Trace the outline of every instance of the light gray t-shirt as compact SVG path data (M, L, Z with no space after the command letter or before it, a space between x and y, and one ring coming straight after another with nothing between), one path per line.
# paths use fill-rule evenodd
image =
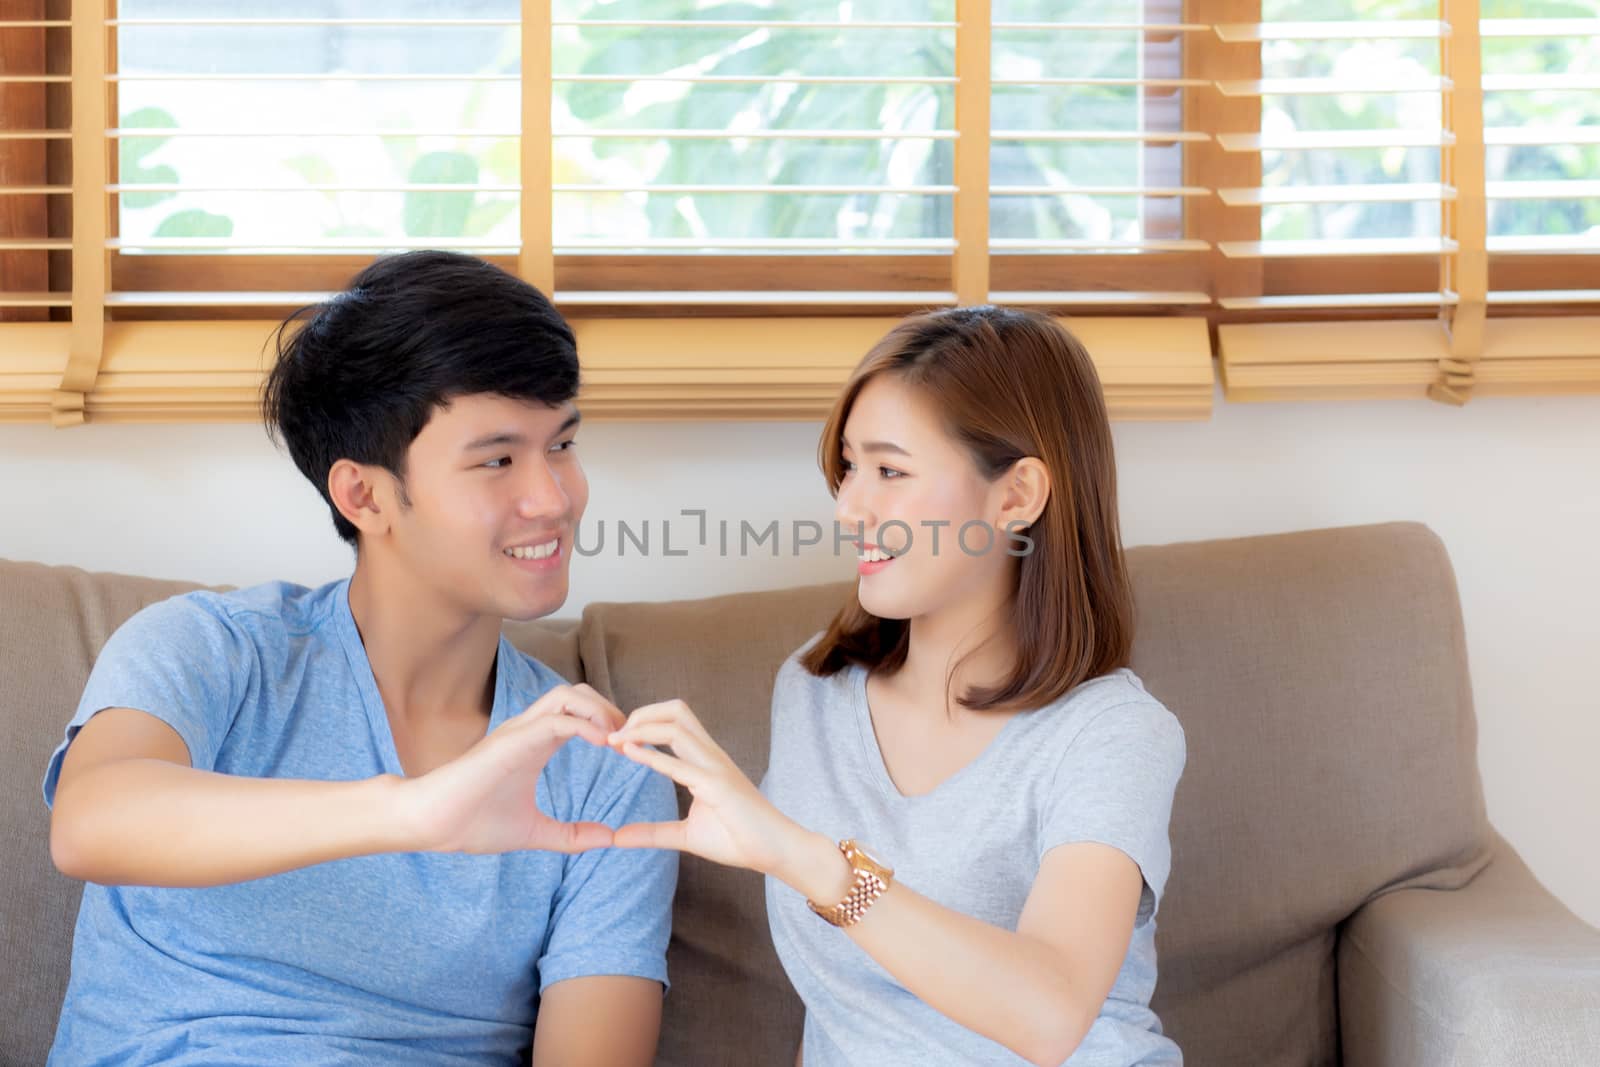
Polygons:
M1156 983L1155 918L1171 863L1168 827L1173 795L1186 759L1184 732L1176 719L1127 668L1087 681L1044 709L1014 715L980 756L925 795L902 796L887 773L869 715L864 668L851 667L829 678L815 678L791 656L779 672L773 696L771 758L761 789L778 808L804 826L837 839L857 838L897 871L895 880L942 905L1014 931L1044 854L1054 846L1096 841L1125 851L1140 867L1145 884L1127 956L1099 1016L1068 1063L1072 1067L1122 1067L1181 1064L1181 1053L1148 1005ZM768 877L766 896L771 931L780 960L806 1007L804 1050L805 1067L842 1067L860 1063L995 1065L1027 1062L1003 1046L956 1023L909 992L839 930L810 912L801 894Z

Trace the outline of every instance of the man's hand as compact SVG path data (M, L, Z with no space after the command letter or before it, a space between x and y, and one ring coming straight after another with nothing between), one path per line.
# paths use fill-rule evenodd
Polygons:
M524 711L503 723L461 756L417 778L403 780L398 787L402 817L413 830L418 850L485 854L534 849L571 853L613 845L611 828L596 822L564 823L551 818L536 807L537 786L544 767L558 749L573 738L604 748L609 734L623 725L625 719L618 709L587 684L553 688Z

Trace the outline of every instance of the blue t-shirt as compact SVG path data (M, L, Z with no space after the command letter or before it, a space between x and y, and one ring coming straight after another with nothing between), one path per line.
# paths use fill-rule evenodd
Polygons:
M540 994L550 984L578 976L627 975L667 982L665 961L678 857L675 852L604 849L571 856L534 850L497 855L402 853L344 859L234 885L196 890L86 884L75 932L70 978L50 1062L54 1064L456 1064L515 1061L530 1044ZM402 772L382 701L341 582L313 590L277 582L231 594L191 593L151 606L128 620L105 645L43 782L45 801L51 804L66 746L93 713L123 706L155 715L181 734L196 768L253 777L349 781ZM671 782L615 754L574 739L555 752L537 783L538 807L556 819L621 824L678 817ZM497 656L491 731L563 679L501 638Z

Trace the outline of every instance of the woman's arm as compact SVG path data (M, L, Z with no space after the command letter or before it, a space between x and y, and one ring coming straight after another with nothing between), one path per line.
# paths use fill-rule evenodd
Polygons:
M1057 1066L1073 1053L1094 1021L1126 957L1143 883L1138 866L1120 850L1097 844L1069 844L1046 852L1014 933L942 906L899 883L893 884L847 932L857 944L910 991L949 1018L1001 1044L1034 1063ZM853 883L853 871L835 843L796 824L774 808L715 743L685 704L671 702L640 709L612 739L624 754L671 777L694 795L688 816L682 822L625 827L615 834L617 847L676 847L728 865L745 867L771 875L820 905L842 900ZM670 745L672 755L643 746Z
M1062 845L1046 854L1014 933L940 905L898 882L872 904L861 921L845 930L853 941L911 992L949 1018L1000 1043L1034 1063L1055 1067L1072 1055L1094 1021L1126 958L1143 881L1137 865L1121 851L1099 844ZM835 843L813 834L810 844L796 852L788 868L772 873L808 899L824 904L842 899L852 886L852 871Z

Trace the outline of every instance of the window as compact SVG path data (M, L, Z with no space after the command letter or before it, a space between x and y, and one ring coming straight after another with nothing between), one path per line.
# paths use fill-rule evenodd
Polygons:
M1597 0L879 0L96 0L8 0L0 27L0 418L253 418L267 328L288 311L342 286L375 253L411 247L454 247L483 255L548 289L579 329L593 414L816 417L847 369L895 317L913 308L996 300L1067 312L1092 348L1117 417L1199 417L1210 409L1214 353L1228 397L1432 395L1458 402L1475 392L1600 388L1591 312L1600 303Z

